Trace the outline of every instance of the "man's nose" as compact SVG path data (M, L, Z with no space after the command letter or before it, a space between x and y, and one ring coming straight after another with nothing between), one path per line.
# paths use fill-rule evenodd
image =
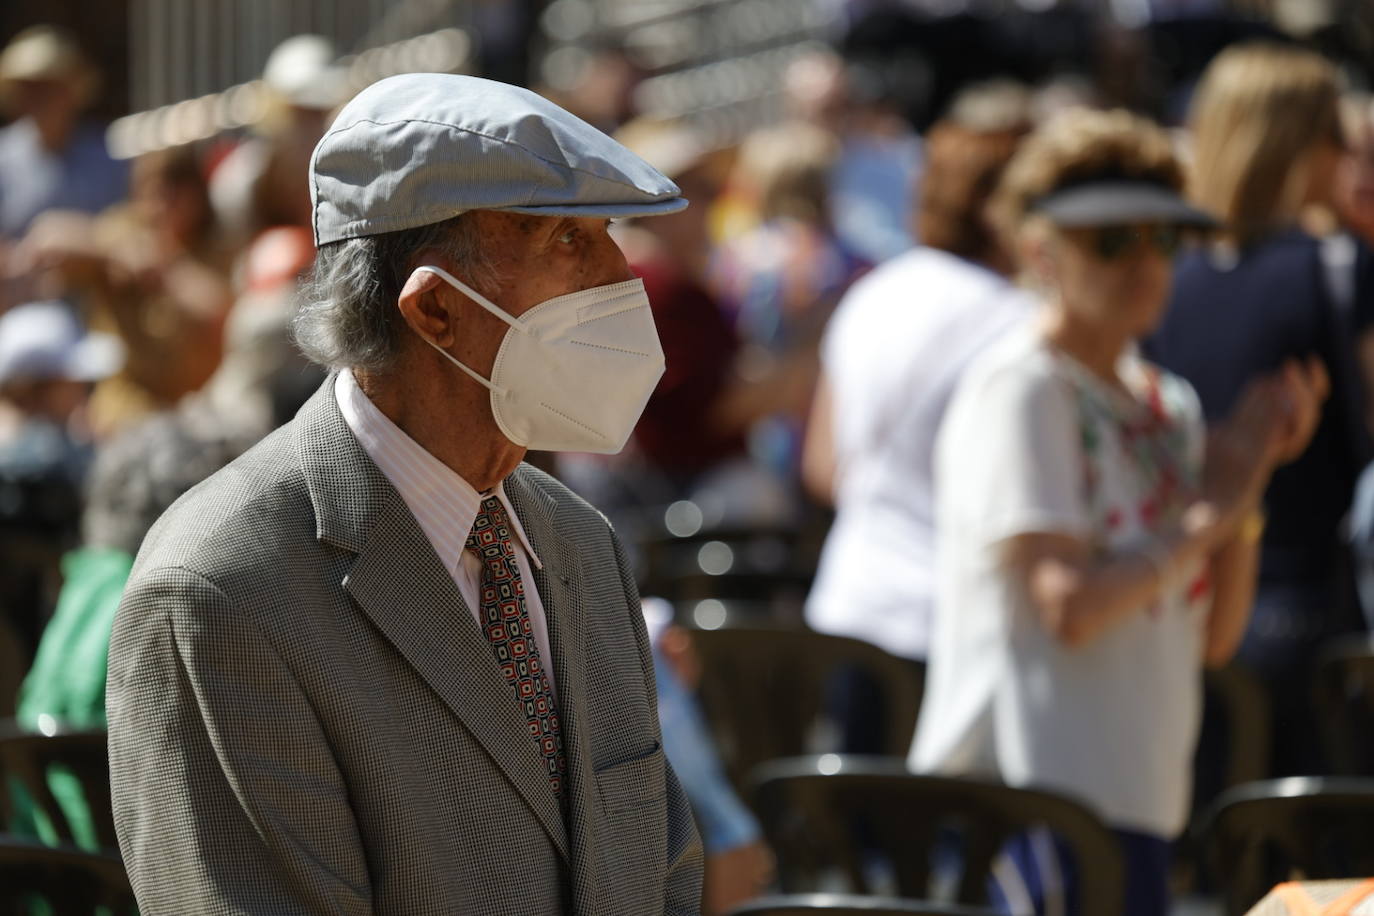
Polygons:
M605 243L598 257L602 261L599 272L605 277L601 284L607 285L635 279L636 275L631 269L623 251L615 240L608 232L605 238Z

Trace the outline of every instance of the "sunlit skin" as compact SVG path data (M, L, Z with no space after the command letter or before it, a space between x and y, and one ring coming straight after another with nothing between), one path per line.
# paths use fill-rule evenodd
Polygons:
M412 333L403 335L395 367L386 373L355 372L360 386L377 407L412 438L480 492L492 488L515 469L527 451L504 437L492 415L489 391L453 365L424 341L429 340L484 377L489 378L508 325L441 278L424 271L411 274L396 304ZM546 300L574 292L633 279L633 275L604 218L542 217L495 211L477 211L479 235L490 256L498 282L489 286L464 273L437 251L417 251L408 268L428 264L438 266L474 288L512 316L518 316Z
M159 175L139 175L136 170L131 196L131 202L143 224L156 232L165 256L175 256L195 247L206 216L204 208L208 206L203 193L183 182L177 182Z
M1056 303L1049 316L1049 335L1052 341L1107 380L1115 380L1115 360L1130 342L1151 332L1161 320L1171 286L1172 270L1170 259L1147 241L1137 242L1112 259L1103 258L1095 249L1096 231L1091 229L1057 230L1033 242L1032 260L1046 280ZM1144 224L1132 227L1148 236L1156 227Z
M66 426L88 398L91 386L86 382L62 379L42 379L13 381L0 388L0 402L7 401L14 405L24 414Z
M1351 148L1343 158L1337 172L1335 193L1338 206L1344 221L1368 243L1374 244L1374 120L1365 120L1355 134Z
M12 103L15 115L32 118L44 146L48 151L57 152L65 148L75 124L80 107L80 102L75 88L70 81L59 79L13 80L14 87Z
M1347 144L1344 135L1339 130L1317 140L1307 152L1307 182L1302 201L1303 206L1315 205L1330 206L1335 199L1341 168L1347 154Z

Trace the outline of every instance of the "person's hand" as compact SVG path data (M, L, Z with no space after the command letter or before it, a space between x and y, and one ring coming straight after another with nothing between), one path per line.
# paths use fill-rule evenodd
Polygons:
M1278 447L1277 464L1282 465L1295 460L1305 452L1320 421L1323 403L1330 394L1330 378L1322 360L1315 355L1304 361L1291 360L1284 365L1279 374L1283 381L1285 402L1288 418L1282 439Z
M1329 391L1329 378L1320 361L1314 358L1304 362L1290 361L1276 372L1249 384L1228 419L1210 432L1202 488L1203 505L1192 511L1190 527L1212 527L1224 539L1257 504L1275 467L1296 459L1307 447L1319 421L1321 405Z
M1225 540L1256 504L1277 462L1291 423L1283 379L1270 376L1249 383L1229 417L1209 431L1200 503L1185 516L1185 528L1212 530L1218 540Z
M705 865L703 895L703 912L708 916L718 916L746 901L763 894L772 882L774 875L774 857L766 845L756 842L721 853L708 856Z
M86 214L59 210L49 210L36 217L23 239L15 246L10 261L10 270L15 273L30 274L51 270L82 275L98 268L104 259L104 253L96 242L93 218Z
M680 682L688 691L695 691L699 685L702 671L702 664L693 644L688 630L681 626L673 624L665 628L658 641L658 649Z

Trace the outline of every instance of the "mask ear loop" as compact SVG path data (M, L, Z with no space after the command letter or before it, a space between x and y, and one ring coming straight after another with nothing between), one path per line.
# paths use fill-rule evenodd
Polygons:
M516 318L510 315L471 287L437 266L427 265L421 265L414 270L429 272L441 278L464 293L470 298L485 309L512 327L518 330L524 330L523 324Z
M453 277L445 271L437 267L425 265L416 268L416 271L425 271L433 273L453 285L487 310L503 320L512 327L520 329L518 322L470 287ZM474 380L493 393L502 396L507 395L507 390L499 387L457 359L446 350L426 337L420 338Z
M458 360L444 349L434 342L422 337L421 339L446 358L475 381L495 394L503 396L507 394L506 389L495 386L492 382Z

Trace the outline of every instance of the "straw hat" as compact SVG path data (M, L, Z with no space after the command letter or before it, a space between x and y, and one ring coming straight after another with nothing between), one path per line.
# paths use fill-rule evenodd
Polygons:
M15 36L0 54L0 96L7 101L14 91L14 83L18 81L58 81L66 83L72 90L79 104L83 106L93 100L99 85L98 75L72 36L68 33L53 26L39 25L24 30Z

